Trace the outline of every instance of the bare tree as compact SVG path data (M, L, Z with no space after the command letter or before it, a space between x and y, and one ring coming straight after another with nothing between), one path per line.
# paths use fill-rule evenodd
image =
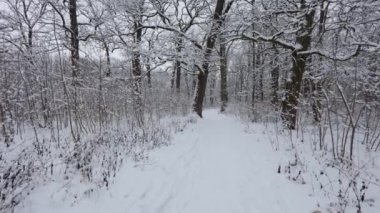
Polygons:
M282 117L289 129L295 129L297 117L297 108L299 101L301 90L301 86L306 68L308 59L312 55L317 55L333 59L332 55L314 48L312 41L315 22L315 15L318 9L319 2L300 0L298 4L290 5L287 9L276 12L276 15L287 17L297 17L296 21L291 24L296 28L292 31L280 30L270 36L266 36L258 31L254 31L254 36L250 36L243 32L243 38L255 41L259 41L272 42L272 43L290 51L292 63L291 74L285 86L285 93L281 103L282 109ZM347 60L357 55L360 49L358 45L354 45L354 49L351 53L334 59L339 60ZM290 37L294 40L289 41Z
M206 46L205 46L202 60L202 64L198 71L196 91L195 92L195 97L193 105L193 110L202 118L203 102L205 95L207 83L207 79L209 71L209 62L212 51L215 45L216 40L225 19L223 18L228 12L231 8L233 1L229 1L226 5L224 0L218 0L216 4L211 26L210 31L206 39Z

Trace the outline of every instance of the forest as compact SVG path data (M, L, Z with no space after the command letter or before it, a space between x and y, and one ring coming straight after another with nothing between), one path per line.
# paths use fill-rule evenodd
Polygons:
M272 149L265 153L277 160L273 164L273 177L282 173L282 179L318 188L316 197L324 197L329 203L318 205L318 210L309 212L374 212L379 209L380 195L380 1L374 0L0 0L0 212L30 212L27 200L37 188L53 183L61 183L61 188L74 181L86 186L84 190L70 194L77 203L99 190L106 190L119 181L117 177L130 162L151 162L150 154L171 146L181 134L193 138L188 129L194 128L211 141L224 140L217 135L231 131L231 140L239 141L243 134L251 134L252 141L262 137L260 132L267 132L264 140ZM204 154L215 152L216 158L219 144L214 142ZM147 212L187 212L184 210L151 210ZM229 144L226 150L241 149L240 145ZM250 155L258 155L260 148L252 148ZM279 152L287 152L287 158L280 158ZM223 212L200 210L187 210L191 212ZM140 209L126 212L145 212ZM234 129L242 124L240 132ZM225 121L225 127L217 127ZM222 120L213 123L213 118Z

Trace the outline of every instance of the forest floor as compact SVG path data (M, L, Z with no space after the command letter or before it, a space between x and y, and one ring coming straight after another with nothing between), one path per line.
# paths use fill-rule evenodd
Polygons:
M314 193L306 178L300 182L290 180L284 176L284 172L278 173L279 166L289 161L287 155L280 151L276 151L270 139L274 136L262 125L252 130L237 118L220 114L215 110L206 110L203 119L198 119L197 123L189 125L183 130L175 135L171 145L154 150L150 153L148 159L138 162L132 162L125 164L116 177L114 182L108 187L95 192L81 200L66 199L62 201L66 190L54 183L36 189L15 212L43 213L60 212L102 213L104 212L121 213L231 213L300 212L304 213L319 212L329 212L329 198ZM354 208L349 208L347 212L356 212ZM369 210L375 212L377 208L373 207Z

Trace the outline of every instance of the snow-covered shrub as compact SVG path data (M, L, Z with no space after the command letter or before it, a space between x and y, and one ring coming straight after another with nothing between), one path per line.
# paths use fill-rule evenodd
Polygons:
M138 127L132 122L128 122L123 128L107 129L102 133L85 135L79 142L73 142L71 136L66 133L59 143L49 133L42 131L40 138L27 138L20 140L8 147L3 143L0 148L0 191L0 212L8 212L23 201L23 200L34 188L53 181L62 185L76 180L89 185L85 190L73 193L78 197L87 196L102 187L107 187L111 184L118 171L124 163L129 160L134 161L142 161L148 159L148 151L169 144L173 133L180 131L189 123L195 122L195 118L191 116L187 116L183 118L170 119L162 121L154 120L146 123L144 127Z

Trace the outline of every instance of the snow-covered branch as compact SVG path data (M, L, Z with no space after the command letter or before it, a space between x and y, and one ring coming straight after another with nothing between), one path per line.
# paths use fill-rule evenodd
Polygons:
M358 44L357 47L355 51L350 54L344 55L342 54L332 55L329 53L325 51L312 49L313 50L305 51L299 51L298 54L301 55L313 55L313 54L317 55L333 60L342 61L346 61L351 59L359 55L361 48L360 44L359 46Z

